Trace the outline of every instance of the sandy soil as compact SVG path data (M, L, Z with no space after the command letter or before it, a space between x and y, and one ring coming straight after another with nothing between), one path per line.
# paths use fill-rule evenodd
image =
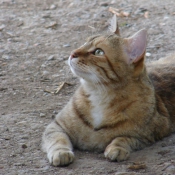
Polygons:
M157 59L171 53L175 50L175 0L108 0L104 1L96 0L95 1L85 0L0 0L0 121L0 174L5 175L18 175L43 174L50 175L54 174L65 175L126 175L142 174L153 175L170 175L175 174L175 134L170 136L143 150L132 153L130 158L126 161L118 163L107 162L102 154L75 151L76 158L73 164L67 167L53 167L49 165L45 155L41 150L41 137L45 127L63 107L72 95L79 83L76 77L72 75L66 62L71 51L84 43L86 37L96 33L102 33L107 31L108 21L112 15L108 12L108 7L113 7L130 14L128 17L120 16L119 21L122 35L126 37L131 35L143 28L148 29L149 39L147 50L148 60ZM58 86L63 82L68 82L72 84L66 84L59 93L53 93Z

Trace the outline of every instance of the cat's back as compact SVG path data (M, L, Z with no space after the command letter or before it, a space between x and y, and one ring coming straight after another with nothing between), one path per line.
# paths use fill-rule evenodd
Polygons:
M170 89L175 91L175 54L172 54L167 57L159 59L159 60L147 63L147 66L148 74L154 85L156 89L156 91L162 91L166 90L166 91L170 90Z
M164 103L169 113L172 123L175 124L175 54L172 54L167 57L161 59L147 64L147 66L148 74L154 86L156 95L161 98L162 103Z

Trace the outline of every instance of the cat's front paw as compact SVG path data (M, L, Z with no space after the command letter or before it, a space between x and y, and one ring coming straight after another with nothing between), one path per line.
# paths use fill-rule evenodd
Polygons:
M48 155L49 161L51 165L56 166L64 166L68 165L73 162L74 158L74 153L72 151L65 149L58 149L60 150L56 150L49 154Z
M117 146L111 146L107 147L104 153L105 157L111 161L119 161L117 162L121 161L125 161L124 160L128 159L130 152L124 148Z

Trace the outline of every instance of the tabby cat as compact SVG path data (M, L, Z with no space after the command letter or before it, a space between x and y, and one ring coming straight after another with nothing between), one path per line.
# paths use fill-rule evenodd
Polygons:
M113 33L106 35L102 35L90 37L85 44L71 53L68 61L72 72L80 78L81 84L69 102L57 116L53 122L47 126L43 136L43 148L46 152L50 163L54 166L64 166L73 162L74 158L73 148L84 150L104 152L105 157L111 161L122 161L128 159L130 152L143 148L166 136L175 131L175 55L162 60L151 63L146 67L144 63L147 41L147 33L145 29L139 31L131 37L127 38L120 37L118 26L113 23Z

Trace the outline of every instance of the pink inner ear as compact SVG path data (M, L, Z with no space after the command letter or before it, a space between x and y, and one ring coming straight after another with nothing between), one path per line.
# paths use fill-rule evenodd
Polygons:
M144 53L146 49L147 39L147 33L145 29L143 29L141 30L132 36L132 37L127 39L127 46L126 46L128 57L129 55L129 63L135 63L139 61L142 57L142 56Z

